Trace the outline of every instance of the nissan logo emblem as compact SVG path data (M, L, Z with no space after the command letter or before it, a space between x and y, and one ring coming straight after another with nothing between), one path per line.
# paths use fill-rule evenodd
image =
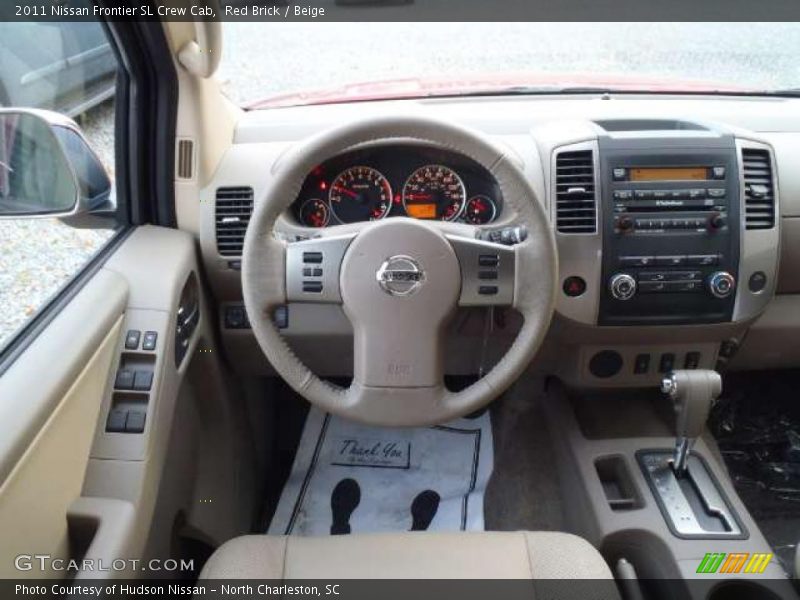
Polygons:
M375 275L381 288L388 294L394 296L407 296L413 293L421 287L425 280L425 273L417 262L411 257L404 255L396 255L385 260Z

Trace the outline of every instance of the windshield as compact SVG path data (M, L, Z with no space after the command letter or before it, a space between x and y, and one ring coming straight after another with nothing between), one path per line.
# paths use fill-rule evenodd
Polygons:
M493 92L509 89L521 92L554 91L563 88L607 88L631 91L758 92L800 88L800 23L294 23L247 23L225 22L223 56L218 74L229 97L241 105L279 106L370 99Z

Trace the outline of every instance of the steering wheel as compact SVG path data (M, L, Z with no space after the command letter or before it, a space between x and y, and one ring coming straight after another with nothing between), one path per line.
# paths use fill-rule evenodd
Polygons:
M389 426L411 426L437 424L473 412L497 397L517 379L533 358L549 326L555 301L557 261L554 237L545 211L519 167L498 147L469 129L438 121L414 117L379 117L335 128L296 146L281 162L270 186L257 201L245 237L242 264L243 297L255 337L273 367L297 393L326 411L369 424ZM393 217L378 221L328 227L310 240L288 243L275 236L275 223L298 195L308 173L325 160L359 146L400 141L437 147L465 155L486 168L497 180L505 205L515 212L517 224L527 228L527 238L513 247L477 239L478 228L466 225ZM342 306L354 330L354 371L351 385L345 389L319 379L296 357L271 319L275 308L290 302L336 303ZM444 386L444 328L458 306L512 306L522 314L524 324L506 354L488 373L466 389L453 393Z

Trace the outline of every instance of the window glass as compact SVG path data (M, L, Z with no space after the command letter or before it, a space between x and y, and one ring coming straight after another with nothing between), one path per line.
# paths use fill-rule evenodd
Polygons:
M45 109L72 118L88 141L88 149L80 134L68 128L55 128L54 133L70 158L77 185L84 197L83 211L101 209L113 215L115 205L114 180L114 102L116 87L117 61L102 26L96 22L1 22L0 27L0 103L3 107ZM74 277L78 274L110 239L120 223L114 219L77 221L71 218L19 217L0 220L0 350L8 345L25 324Z
M370 23L365 22L297 23L279 21L266 23L224 22L224 43L219 74L229 98L243 105L268 107L384 98L467 94L507 89L516 93L593 87L637 91L744 92L800 88L800 23L639 23L607 22L585 23L418 22Z

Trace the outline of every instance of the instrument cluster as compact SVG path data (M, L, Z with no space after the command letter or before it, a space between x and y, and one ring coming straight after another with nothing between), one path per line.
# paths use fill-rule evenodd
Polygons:
M460 154L430 147L415 145L391 145L370 147L349 152L329 160L315 168L307 177L291 212L300 224L314 228L400 216L429 220L455 221L481 225L495 221L502 212L502 199L498 183L481 165Z

